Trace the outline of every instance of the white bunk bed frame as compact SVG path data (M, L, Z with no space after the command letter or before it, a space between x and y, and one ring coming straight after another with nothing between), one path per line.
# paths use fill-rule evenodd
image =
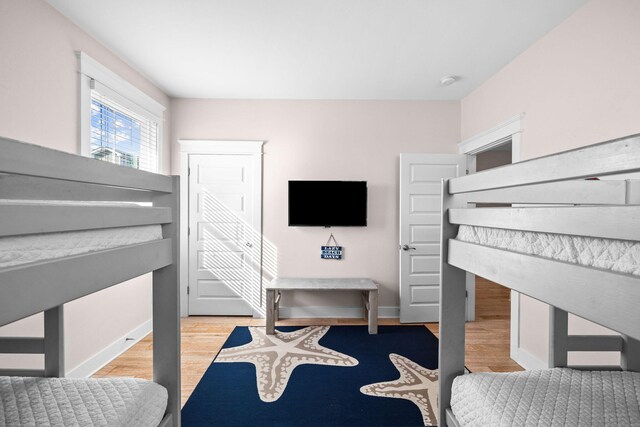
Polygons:
M617 369L640 371L640 277L587 267L456 240L459 225L466 225L626 240L640 241L640 201L629 180L583 180L587 178L630 173L640 171L640 134L443 181L442 186L442 203L439 372L439 415L442 425L458 426L450 407L452 383L456 376L464 375L465 335L465 271L476 274L551 305L549 353L551 367L567 366L567 351L621 351L621 365ZM620 336L567 336L567 311L619 332ZM540 204L538 207L468 208L468 203Z
M21 200L56 200L149 202L152 207L38 206L18 203L0 206L0 237L31 234L161 224L163 239L144 243L0 269L0 326L44 311L44 338L0 337L0 353L27 353L44 354L44 370L0 370L0 375L64 377L64 347L63 304L149 272L153 272L153 381L167 388L168 398L166 413L160 425L178 427L180 422L180 332L178 270L179 178L146 172L0 137L0 174L0 199Z

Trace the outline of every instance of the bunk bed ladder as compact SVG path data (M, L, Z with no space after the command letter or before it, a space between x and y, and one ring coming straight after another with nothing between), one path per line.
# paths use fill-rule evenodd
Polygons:
M44 312L44 337L0 337L0 353L15 354L44 354L44 369L0 369L0 375L5 376L59 377L65 377L64 359L63 306L61 305L52 308Z
M634 339L625 335L568 335L568 313L561 309L551 306L549 320L549 367L569 367L574 369L591 370L611 370L640 371L640 341ZM620 352L620 365L568 365L568 351L605 351Z

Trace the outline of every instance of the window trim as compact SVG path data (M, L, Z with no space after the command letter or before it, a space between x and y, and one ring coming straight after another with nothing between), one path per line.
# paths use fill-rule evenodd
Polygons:
M163 170L163 133L164 129L163 113L167 108L148 95L83 52L79 50L76 54L79 60L80 110L80 126L79 151L82 156L90 157L91 129L91 99L92 79L111 92L106 96L113 96L114 101L121 102L127 107L148 117L156 122L158 126L157 139L157 174Z

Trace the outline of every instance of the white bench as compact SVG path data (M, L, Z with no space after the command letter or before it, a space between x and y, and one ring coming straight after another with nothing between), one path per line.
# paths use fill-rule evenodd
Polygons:
M275 334L275 323L278 319L280 298L283 291L301 290L318 291L361 291L364 304L364 318L368 318L369 334L377 334L378 324L378 286L371 279L361 278L324 278L320 279L308 278L275 278L266 288L266 334Z

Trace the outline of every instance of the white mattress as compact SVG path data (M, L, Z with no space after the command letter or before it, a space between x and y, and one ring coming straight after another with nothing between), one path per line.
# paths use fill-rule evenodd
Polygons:
M549 233L541 233L473 226L461 225L456 239L463 241L521 253L529 254L576 264L640 276L640 242L565 235Z
M467 427L480 426L569 426L581 427L598 426L640 426L640 373L628 372L597 372L581 371L564 368L553 369L507 373L476 373L457 377L453 382L451 408L461 426Z
M40 234L0 238L0 268L18 265L108 249L155 240L162 239L161 225L140 226L68 232Z
M34 262L98 251L162 239L162 229L158 224L132 227L108 228L97 230L74 231L58 233L34 234L30 235L5 237L0 238L0 268L4 268ZM86 201L14 200L0 199L0 204L10 204L52 206L137 206L139 203L105 202Z
M127 378L91 379L7 377L0 377L0 426L157 426L163 418L167 402L167 392L164 387L149 381Z

